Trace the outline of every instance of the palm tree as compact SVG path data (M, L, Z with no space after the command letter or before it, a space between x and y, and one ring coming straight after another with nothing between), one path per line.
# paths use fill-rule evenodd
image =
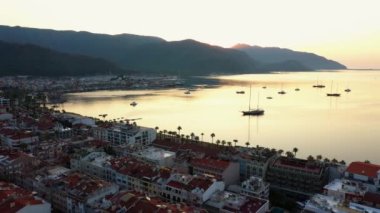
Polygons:
M311 155L309 155L307 159L309 161L314 161L314 157Z
M182 127L180 126L177 127L178 133L180 136L180 132L182 129Z
M221 146L225 146L226 142L225 140L222 140L221 144L223 145Z
M221 142L219 139L217 141L216 139L216 144L219 146Z
M233 141L235 145L236 148L237 144L238 140L236 139L233 140Z
M316 156L316 158L319 162L320 161L323 159L322 154L321 156L320 154Z
M210 135L212 139L212 144L213 142L213 138L214 140L215 134L214 133L210 133L212 134Z
M190 136L188 135L185 136L187 141L189 141Z
M293 148L294 155L295 157L298 151L298 148L296 146L295 148Z
M157 125L155 128L156 132L160 129L159 128Z
M329 163L331 161L327 158L325 158L324 161L325 163Z
M195 133L194 135L193 131L190 135L192 140L194 140Z
M294 158L294 154L292 152L288 151L287 150L286 155L288 158Z
M197 142L199 142L199 136L195 136L194 140Z
M281 149L277 151L278 153L279 155L280 153L280 157L283 153L285 151Z
M245 143L245 144L247 148L249 147L250 143L248 142Z
M228 146L231 147L232 146L232 142L228 141L230 142L227 142Z
M346 163L343 159L342 161L341 159L340 164L345 165L346 165Z
M201 135L201 139L203 142L203 138L204 134L202 131Z

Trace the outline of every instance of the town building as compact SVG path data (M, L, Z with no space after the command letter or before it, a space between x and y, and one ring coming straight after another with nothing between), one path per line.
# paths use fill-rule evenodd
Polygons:
M363 183L367 185L368 186L370 191L376 192L380 192L380 165L373 164L369 163L359 162L352 162L347 168L343 176L347 179L358 181Z
M341 205L340 200L337 200L330 196L323 195L319 194L317 194L313 196L305 203L304 211L306 212L321 213L329 213L333 212L338 213L345 213L349 212L349 209L344 207L345 206Z
M110 164L109 162L112 158L113 157L104 152L92 152L82 157L80 156L76 158L71 158L70 163L71 169L80 171L90 175L93 175L108 181L112 181L112 178L110 174L110 167L109 169Z
M269 166L265 180L270 183L270 187L274 189L281 190L290 194L294 194L296 196L309 196L318 193L322 192L323 186L326 184L328 176L327 175L323 163L315 161L310 161L301 159L286 157L279 157Z
M158 196L161 191L161 183L165 181L161 180L169 178L170 172L168 173L154 165L144 162L134 158L126 157L118 158L110 160L111 168L112 181L119 185L124 187L129 190L132 190L144 193L150 196Z
M133 152L130 154L134 157L142 160L152 164L157 165L164 167L171 167L173 166L175 157L176 157L176 153L159 148L153 147L148 147L137 152Z
M170 176L167 182L163 187L163 192L162 190L161 196L168 201L176 203L183 202L194 204L201 204L208 200L213 194L220 191L224 191L225 186L224 182L213 179L212 177L200 175L189 175L183 174L175 173Z
M0 138L2 145L8 147L12 149L20 149L24 146L25 149L31 149L39 140L39 136L35 135L30 131L14 129L15 128L2 128L0 131Z
M138 146L142 146L147 145L153 142L156 138L156 130L153 128L142 127L132 124L115 124L109 127L95 127L93 131L94 138L101 140L107 141L114 145L125 145L130 144Z
M11 183L0 181L0 212L9 213L31 213L35 212L42 213L50 213L52 209L51 208L51 204L40 198L36 196L33 192L19 187Z
M37 172L34 177L30 178L33 180L33 190L37 191L41 196L46 198L51 202L53 209L62 212L77 212L82 213L86 212L86 206L90 205L94 202L107 196L117 193L120 187L116 185L95 177L91 176L75 171L71 171L61 167L57 167L55 168L45 168L42 170Z
M349 201L343 202L343 201L332 196L326 195L317 194L313 196L305 203L305 205L303 210L304 212L323 213L332 213L330 212L339 213L349 213L364 212L379 213L380 209L376 206L367 205L365 202L357 202Z
M182 212L191 213L205 213L207 212L199 208L182 203L172 204L164 201L158 197L147 197L145 194L134 191L122 191L112 196L108 196L104 199L99 200L95 202L88 208L90 210L87 212L137 212L146 213L150 212L165 213L169 212L174 213L184 213Z
M265 213L269 211L269 201L264 199L249 197L225 191L221 191L213 194L209 200L203 205L206 210L211 213L227 213L242 212L261 213Z
M202 158L200 159L192 159L190 162L190 169L189 167L190 174L201 175L207 174L210 175L219 180L221 180L228 186L232 184L236 184L239 182L240 178L239 167L239 163L231 161L217 159L209 158Z
M240 166L240 176L241 180L245 180L250 177L253 176L264 178L269 165L274 162L274 161L278 156L279 155L275 150L271 150L267 148L257 147L255 148L241 148L238 158Z
M359 182L345 179L337 179L333 181L324 186L324 194L333 197L337 200L344 201L353 201L357 202L363 200L364 194L368 191L368 187L364 184Z
M253 176L250 177L250 178L241 183L241 194L252 197L257 197L261 198L268 199L269 195L269 183L267 183L261 178Z
M18 150L6 149L0 149L0 176L2 179L9 180L14 180L14 178L26 171L33 168L37 167L40 163L38 159Z

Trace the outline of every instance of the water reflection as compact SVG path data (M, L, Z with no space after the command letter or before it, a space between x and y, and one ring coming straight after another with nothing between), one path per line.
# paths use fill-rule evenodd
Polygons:
M243 146L248 141L252 147L257 145L289 151L296 147L300 150L297 154L302 157L320 154L324 157L342 159L347 161L360 160L367 160L380 163L379 147L378 143L380 134L380 103L379 82L380 72L372 71L345 71L343 72L327 72L295 73L221 76L212 78L220 81L220 87L201 88L186 95L183 89L127 91L103 91L80 93L68 95L68 102L64 104L65 110L96 117L100 114L108 113L108 120L121 117L130 118L143 118L138 124L153 127L157 126L162 130L174 130L180 125L184 134L194 133L199 136L204 133L203 140L211 141L210 133L215 133L214 141L219 140L232 141L237 138L239 144ZM265 109L265 115L261 117L247 117L241 115L241 111L247 109L249 98L249 85L252 85L252 107L257 105L257 97L260 93L260 108ZM327 97L326 93L330 91L331 80L340 85L339 89L342 97ZM326 88L312 88L318 82L324 84ZM132 101L139 103L136 107L129 106ZM287 92L283 96L277 93L282 89ZM349 86L352 91L348 93L343 91ZM245 94L236 94L236 91L245 90ZM300 92L294 89L300 87ZM267 99L268 95L274 99Z

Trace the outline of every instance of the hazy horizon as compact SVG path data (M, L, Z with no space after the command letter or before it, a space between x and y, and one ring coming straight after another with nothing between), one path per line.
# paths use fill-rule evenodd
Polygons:
M380 15L377 11L380 6L380 2L375 0L355 1L345 1L339 0L331 2L326 0L316 1L289 0L285 2L277 2L273 0L263 2L259 1L183 1L166 0L158 1L143 0L138 2L117 0L104 2L90 1L73 1L55 2L44 0L37 0L32 2L17 0L5 0L2 5L3 11L0 15L2 25L61 30L89 31L94 33L115 34L125 33L160 37L169 41L191 39L217 46L228 47L241 43L266 47L276 47L287 48L298 51L311 52L339 62L352 69L380 68L380 26L378 22Z

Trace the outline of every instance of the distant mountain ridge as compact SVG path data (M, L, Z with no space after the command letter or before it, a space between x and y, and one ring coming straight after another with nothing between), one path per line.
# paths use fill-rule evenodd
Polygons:
M346 69L345 66L335 61L326 59L325 57L319 56L313 53L309 53L305 52L295 51L288 49L281 48L275 47L268 47L252 46L245 44L238 44L232 47L233 49L237 49L245 52L254 59L266 64L281 63L288 61L292 61L297 62L309 68L314 70L325 69Z
M126 71L103 59L88 57L90 56L77 55L62 53L30 44L17 44L4 42L0 41L0 76L15 75L47 76L53 77L64 76L100 75L112 73L115 74L125 73Z
M252 46L245 46L245 48L224 48L203 43L190 39L186 40L169 42L157 37L127 34L113 35L89 33L90 32L63 31L18 27L0 26L0 40L7 42L26 44L31 44L39 46L63 53L84 55L97 58L101 58L116 66L128 70L135 70L139 73L144 74L154 73L167 74L193 75L224 74L252 73L274 71L295 71L320 69L314 67L321 67L321 69L344 69L344 66L325 66L326 62L320 59L320 66L313 65L312 63L305 63L297 58L286 57L282 60L269 60L262 56L266 54L258 54L251 50ZM253 56L254 53L259 56Z

